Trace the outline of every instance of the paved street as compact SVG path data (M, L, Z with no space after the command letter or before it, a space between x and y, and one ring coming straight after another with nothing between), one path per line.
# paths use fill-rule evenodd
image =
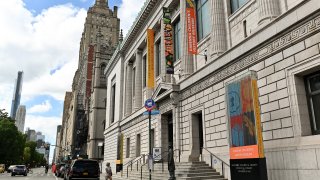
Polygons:
M49 169L49 171L46 175L45 173L45 169L43 168L34 168L32 169L33 173L28 173L28 175L26 176L16 176L12 177L11 174L12 173L1 173L0 176L0 180L29 180L36 179L43 180L41 179L48 180L63 180L63 178L59 178L54 175L51 171L51 169ZM101 174L100 177L100 179L104 179L104 174Z
M55 177L53 173L49 170L49 171L46 175L44 168L34 168L32 169L33 173L28 173L28 175L26 176L16 176L12 177L11 174L12 173L4 173L0 174L0 178L1 180L5 180L9 179L11 180L15 179L22 180L39 179L43 179L52 180L56 179L56 180L61 179L63 178L59 178Z

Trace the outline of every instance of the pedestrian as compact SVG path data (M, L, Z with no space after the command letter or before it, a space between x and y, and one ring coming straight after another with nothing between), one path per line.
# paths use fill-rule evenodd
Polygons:
M112 180L112 170L110 166L110 163L108 162L107 161L105 170L106 172L106 177L105 175L106 179L107 180Z

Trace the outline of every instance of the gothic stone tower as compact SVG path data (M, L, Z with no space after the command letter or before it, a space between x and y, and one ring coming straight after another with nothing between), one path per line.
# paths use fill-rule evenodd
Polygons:
M89 158L97 159L101 159L102 157L103 146L97 146L104 142L104 135L103 135L106 117L106 109L105 104L107 96L106 78L104 75L104 71L118 43L119 35L120 20L117 17L117 7L114 7L113 11L108 8L108 0L96 0L94 6L89 9L85 25L85 29L91 33L85 35L91 36L89 46L87 60L88 58L87 71L86 93L88 112L88 123L87 152Z

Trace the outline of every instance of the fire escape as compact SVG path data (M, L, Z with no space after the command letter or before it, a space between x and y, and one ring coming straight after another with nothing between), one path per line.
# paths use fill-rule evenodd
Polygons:
M86 156L87 134L88 136L88 121L87 114L85 110L84 99L84 95L81 93L80 92L77 96L77 106L76 119L77 119L75 135L76 138L74 139L76 140L73 148L74 152L73 154L76 156Z

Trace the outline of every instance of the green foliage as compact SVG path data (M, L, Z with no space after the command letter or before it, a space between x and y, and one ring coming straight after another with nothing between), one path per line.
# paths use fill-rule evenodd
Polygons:
M10 118L5 110L0 109L0 164L5 164L8 166L14 164L29 164L33 167L36 165L45 165L46 161L43 155L37 152L36 149L37 143L32 141L26 142L26 135L25 135L18 131L17 127L15 126L14 121Z
M18 130L13 121L4 110L0 110L0 159L0 163L4 163L8 165L11 164L17 164L22 163L23 159L23 154L25 142L25 136L20 132Z
M24 161L26 162L30 162L31 158L31 151L30 147L25 147L24 150L24 154L23 158L24 156Z

